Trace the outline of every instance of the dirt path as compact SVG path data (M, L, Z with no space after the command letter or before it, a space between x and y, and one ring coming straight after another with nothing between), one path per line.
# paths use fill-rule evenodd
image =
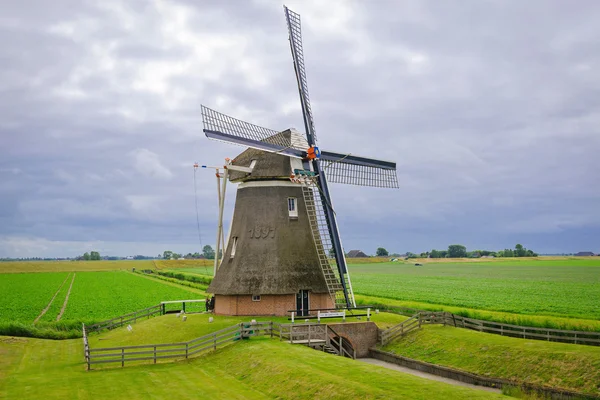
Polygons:
M35 324L36 323L41 319L51 306L54 300L68 279L70 275L70 273L69 273L54 295L50 301L47 305L36 318L33 323Z
M496 393L501 393L500 389L491 388L487 387L470 384L435 375L401 366L391 363L372 358L362 358L356 360L398 371L431 380L447 383L452 385L465 387Z
M57 317L56 321L59 321L61 318L67 306L67 305L72 287L75 279L76 273L73 273L73 277L69 288L67 293L62 307Z

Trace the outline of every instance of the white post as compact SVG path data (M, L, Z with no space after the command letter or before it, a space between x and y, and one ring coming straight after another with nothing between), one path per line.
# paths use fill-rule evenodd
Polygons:
M226 191L227 182L228 178L228 169L225 168L225 173L224 171L223 178L222 193L220 197L219 214L218 228L217 235L217 243L215 253L215 257L214 274L216 275L219 263L220 239L222 234L222 230L224 203Z
M317 314L318 318L318 323L320 323L320 317L321 319L320 314L320 310L318 310L318 316Z
M370 321L370 308L367 308L367 321Z
M295 313L296 312L292 311L291 316L291 321L293 325L294 322L294 317Z
M220 227L221 229L221 222L220 220L221 219L217 220L217 244L215 245L217 248L215 255L215 258L213 275L217 275L217 267L219 263L219 257L217 257L219 253L219 240L221 240ZM221 176L218 169L217 170L217 193L219 205L219 215L221 211Z
M344 310L343 313L343 320L345 323L346 319L346 310Z

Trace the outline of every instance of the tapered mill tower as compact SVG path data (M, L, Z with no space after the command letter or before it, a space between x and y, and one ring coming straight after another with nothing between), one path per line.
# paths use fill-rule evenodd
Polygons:
M221 240L223 206L227 179L238 184L235 206L231 226L221 263L215 262L215 276L207 291L215 295L215 313L230 315L288 315L291 310L302 316L310 314L311 310L356 307L352 286L328 185L330 182L384 188L398 188L395 162L381 160L337 152L319 150L308 92L301 36L300 16L284 6L305 131L303 135L293 130L277 131L242 121L202 106L203 130L208 138L244 146L248 148L225 166L223 191L219 185L220 201L219 224L217 236L217 251Z
M252 168L252 173L229 171L229 178L232 183L238 183L234 212L221 264L207 291L215 295L215 313L231 315L285 315L291 310L321 309L334 307L320 264L303 195L302 186L289 180L294 170L303 168L299 159L249 148L234 159L231 165ZM308 147L305 139L297 133L289 130L279 134L281 141L289 143L293 142Z

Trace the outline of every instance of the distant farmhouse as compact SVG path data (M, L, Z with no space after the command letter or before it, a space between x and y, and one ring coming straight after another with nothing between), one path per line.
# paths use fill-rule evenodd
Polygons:
M365 253L360 250L352 250L348 252L347 257L350 258L360 258L369 257Z
M573 255L578 256L594 256L597 255L592 252L579 252Z

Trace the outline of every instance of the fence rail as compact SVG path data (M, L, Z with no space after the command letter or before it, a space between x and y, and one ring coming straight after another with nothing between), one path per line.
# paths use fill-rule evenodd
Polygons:
M113 347L103 348L90 348L88 343L85 325L83 327L85 357L88 371L95 364L120 363L123 368L126 362L141 361L152 361L156 364L157 360L172 358L184 359L207 350L215 350L221 345L238 340L260 335L273 335L273 322L254 322L252 323L240 323L185 342Z
M93 324L88 327L88 333L95 332L99 332L106 329L111 329L123 326L132 322L136 323L138 319L147 318L157 315L162 315L164 308L160 303L158 305L150 307L104 321Z
M424 324L442 324L505 336L527 339L542 340L578 344L600 346L600 332L563 330L548 328L530 327L473 319L454 314L447 312L427 312L421 311L401 323L386 330L380 331L379 339L380 343L384 345L388 343L392 340L420 327Z

